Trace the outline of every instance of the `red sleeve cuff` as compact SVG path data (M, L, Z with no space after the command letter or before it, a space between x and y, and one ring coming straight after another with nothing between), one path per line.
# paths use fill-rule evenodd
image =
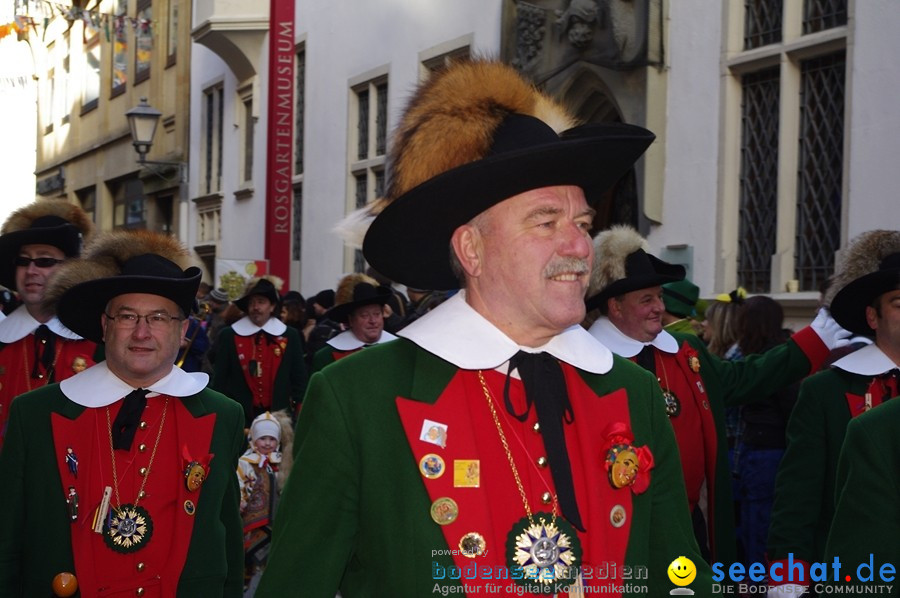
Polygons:
M795 584L808 587L810 583L809 574L810 564L806 561L794 559L781 559L769 561L769 578L768 582L769 586L779 586L787 584ZM773 575L781 577L778 580L773 579Z
M811 327L807 326L791 336L791 340L795 342L810 362L810 374L817 372L825 362L830 352L828 348L815 331Z

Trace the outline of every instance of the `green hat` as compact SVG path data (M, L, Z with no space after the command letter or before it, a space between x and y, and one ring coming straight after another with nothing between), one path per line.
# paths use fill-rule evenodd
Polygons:
M683 280L667 283L662 285L663 300L666 311L672 314L683 317L692 317L696 315L696 306L699 296L699 287L688 280Z

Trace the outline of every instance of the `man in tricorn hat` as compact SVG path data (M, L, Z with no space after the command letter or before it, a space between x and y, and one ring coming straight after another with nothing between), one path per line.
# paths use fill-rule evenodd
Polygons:
M599 593L601 584L623 585L625 576L646 575L644 596L669 595L668 566L681 554L696 563L695 593L710 596L711 575L692 538L676 446L655 380L632 364L615 358L577 325L584 315L583 299L592 258L589 234L594 212L585 197L609 189L653 141L652 133L635 126L608 124L576 125L564 109L501 63L481 61L455 63L422 85L404 114L390 152L388 192L366 235L362 250L369 264L393 281L418 288L461 291L398 333L402 337L334 363L313 376L298 422L294 464L276 519L272 553L256 597L280 596L293 589L310 596L415 596L450 593L520 595L527 591ZM462 568L466 586L453 571Z
M826 547L826 557L832 560L838 555L846 563L874 563L873 578L884 580L886 571L892 576L895 567L884 568L885 564L896 565L900 560L900 551L897 539L900 534L900 520L897 515L900 462L900 436L897 432L900 419L900 402L895 399L850 421L838 463L835 500L835 512ZM842 325L857 333L874 333L875 343L856 352L868 354L858 357L858 367L867 376L880 371L869 385L869 393L884 398L897 397L900 362L900 250L884 257L876 270L853 281L836 295L831 305L834 316Z
M348 274L340 280L336 294L336 305L326 313L327 319L346 325L348 329L327 341L325 346L316 353L313 359L312 372L318 371L327 365L369 346L394 340L396 336L384 330L384 307L391 298L392 293L388 288L381 286L372 278L360 273Z
M15 396L50 383L62 381L93 363L96 344L83 339L60 323L53 311L45 308L43 301L49 279L65 260L79 255L85 238L91 233L92 225L87 215L76 205L60 200L44 200L27 205L12 213L4 224L0 238L0 284L17 291L22 304L0 323L0 447L3 441L10 404Z
M847 500L856 490L848 487L836 496L838 461L849 423L869 410L874 410L870 424L859 429L877 429L884 413L879 405L898 394L896 371L900 363L900 332L897 325L900 308L900 231L874 230L858 235L844 252L834 276L823 298L837 322L854 334L874 338L874 342L837 360L828 368L804 380L787 429L787 447L778 472L767 550L772 562L786 562L792 553L794 562L814 563L824 561L830 531L837 522L834 509L842 504L844 514L859 512ZM892 547L897 542L894 538L887 544L881 544L867 520L887 524L886 511L879 509L859 518L858 532L868 534L857 548L865 548L866 556L876 548ZM773 589L773 593L793 591L795 595L810 584L807 570L805 578L783 579ZM857 524L843 519L835 530L835 546L848 547L844 541L860 537L849 529ZM876 497L867 487L864 502L869 509L872 500L888 499L889 494ZM888 415L883 421L893 427L897 419ZM865 466L873 476L878 469L866 461ZM889 464L879 457L878 468ZM855 446L858 451L863 445L857 437ZM856 483L856 471L851 480Z
M289 408L292 413L302 400L307 385L307 373L304 361L302 341L296 329L288 326L276 317L282 283L280 277L266 276L248 282L246 294L233 303L247 315L230 326L222 329L216 339L211 387L230 396L242 404L245 414L245 426L249 427L254 418L264 412Z
M206 388L207 374L188 374L172 364L185 331L201 273L197 267L181 268L187 252L173 239L144 231L120 231L98 238L83 259L66 263L53 279L46 299L65 326L87 339L104 344L106 360L70 378L20 396L13 402L6 443L0 456L0 478L5 482L0 498L0 596L71 596L77 588L81 595L241 596L243 557L238 485L234 472L244 445L242 409L232 400Z
M710 560L730 563L737 559L731 492L731 480L724 423L724 407L762 399L819 368L831 347L841 342L845 332L823 312L810 326L793 335L792 340L769 351L762 356L739 361L725 361L711 354L696 335L663 331L662 316L664 309L662 284L684 279L685 271L681 265L668 264L647 251L645 240L632 227L618 226L600 233L594 240L595 260L586 306L588 310L598 309L601 315L591 326L589 332L617 355L633 360L654 375L662 388L665 408L677 439L688 497L698 540Z

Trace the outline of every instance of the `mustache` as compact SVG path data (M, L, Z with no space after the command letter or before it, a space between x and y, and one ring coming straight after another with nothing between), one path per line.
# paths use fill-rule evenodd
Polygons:
M573 273L579 275L585 274L589 272L589 266L587 258L567 257L563 257L550 262L545 268L543 273L546 279L562 274Z

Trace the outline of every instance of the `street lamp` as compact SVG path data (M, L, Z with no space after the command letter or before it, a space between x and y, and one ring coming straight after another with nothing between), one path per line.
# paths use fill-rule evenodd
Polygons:
M139 156L138 160L141 165L146 163L146 155L151 147L161 112L150 106L147 102L147 98L142 97L138 106L130 110L125 113L130 128L133 145Z
M125 113L130 129L133 145L138 155L138 163L165 180L171 180L164 176L160 169L152 167L162 167L177 169L181 183L187 183L187 166L185 162L171 161L159 161L147 160L146 156L149 152L161 114L161 112L148 104L147 98L142 97L139 104Z
M189 193L187 163L179 161L159 161L147 160L146 156L150 150L158 123L162 113L148 104L147 98L141 97L139 105L125 112L130 129L133 145L138 155L138 163L170 184L177 180L179 184L179 225L178 238L183 240L187 238L187 228L188 214L187 201ZM163 173L171 170L176 168L178 175L177 179L166 177Z

